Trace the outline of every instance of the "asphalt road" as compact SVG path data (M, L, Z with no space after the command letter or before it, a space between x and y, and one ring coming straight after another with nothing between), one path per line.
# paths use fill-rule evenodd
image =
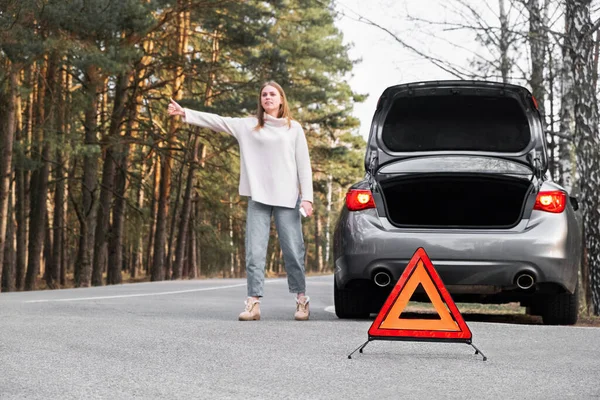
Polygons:
M311 320L306 322L293 321L295 303L284 279L268 280L262 306L262 321L237 322L245 296L245 280L206 280L147 283L80 289L0 294L0 399L365 399L369 398L396 399L583 399L600 398L600 328L542 326L466 321L473 333L473 343L489 358L485 362L466 344L450 343L374 341L350 360L347 355L365 341L372 320L338 320L332 312L332 276L308 278L308 293L311 297Z

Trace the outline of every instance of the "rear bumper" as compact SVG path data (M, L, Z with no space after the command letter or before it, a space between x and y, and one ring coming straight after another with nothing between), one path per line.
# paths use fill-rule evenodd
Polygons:
M515 279L518 274L526 272L534 276L536 284L550 283L558 285L572 294L576 288L578 267L580 262L581 246L579 235L568 230L577 230L572 213L550 214L534 211L530 220L510 231L478 231L401 229L393 227L387 220L378 217L374 209L353 213L344 212L339 222L334 252L335 256L335 276L338 286L342 288L354 280L371 280L376 272L384 270L390 273L393 283L398 280L415 251L420 247L424 248L445 285L450 287L456 285L472 288L471 293L476 293L479 287L483 295L490 286L503 290L516 289Z

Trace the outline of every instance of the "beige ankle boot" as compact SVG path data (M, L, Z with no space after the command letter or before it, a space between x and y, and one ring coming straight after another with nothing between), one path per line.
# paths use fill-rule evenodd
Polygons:
M252 298L248 298L245 302L246 307L244 311L239 315L239 321L245 321L260 320L260 301Z
M309 302L310 298L307 296L303 296L301 297L296 299L297 305L296 311L295 314L295 320L301 321L308 320L309 318L310 313L309 306Z

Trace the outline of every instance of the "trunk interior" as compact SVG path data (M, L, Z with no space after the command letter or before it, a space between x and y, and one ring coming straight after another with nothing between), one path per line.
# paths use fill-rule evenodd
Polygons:
M457 175L446 174L438 175L399 177L380 182L389 220L394 224L400 226L450 228L509 228L518 224L522 217L524 207L531 184L528 180L502 176L476 175Z
M382 135L382 140L389 150L397 152L430 151L477 151L511 153L523 151L531 141L531 133L529 123L522 107L516 99L509 97L472 95L448 96L429 96L402 97L395 100L385 119Z

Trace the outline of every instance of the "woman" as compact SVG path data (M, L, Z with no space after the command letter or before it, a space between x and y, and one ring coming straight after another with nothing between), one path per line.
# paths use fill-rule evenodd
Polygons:
M248 202L246 233L246 257L247 291L246 308L238 317L243 321L260 319L260 299L263 295L265 265L271 220L273 214L283 254L289 291L297 294L295 320L309 320L309 297L305 295L305 276L304 259L305 251L300 216L300 211L311 217L313 199L312 174L306 137L300 124L291 118L289 107L284 91L277 82L269 81L261 87L258 99L258 110L256 116L241 118L222 117L218 115L185 109L172 100L167 110L170 116L182 116L187 123L230 134L236 138L240 147L241 167L239 189L240 195L249 197Z

